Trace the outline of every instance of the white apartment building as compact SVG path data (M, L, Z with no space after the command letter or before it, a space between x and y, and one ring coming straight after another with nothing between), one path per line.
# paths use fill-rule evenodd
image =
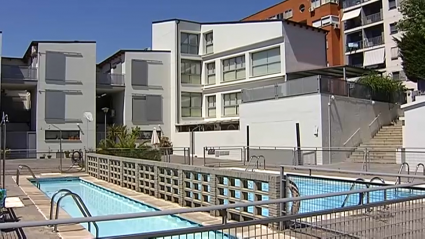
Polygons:
M347 64L380 70L390 75L395 79L404 81L408 88L416 90L416 83L408 82L402 68L401 58L399 54L399 50L393 38L401 35L396 26L397 22L403 17L399 10L400 0L372 0L368 1L348 0L342 0L342 29L344 36L344 50Z
M239 126L239 106L241 102L241 88L250 88L271 85L286 82L286 73L318 68L326 66L326 31L301 24L293 22L278 20L263 21L202 23L176 19L167 20L154 22L152 28L152 50L169 50L171 54L170 67L171 129L171 138L175 146L187 146L186 133L200 128L204 131L238 130L243 126ZM215 137L217 142L224 142L225 134L220 137ZM242 137L237 136L238 140Z

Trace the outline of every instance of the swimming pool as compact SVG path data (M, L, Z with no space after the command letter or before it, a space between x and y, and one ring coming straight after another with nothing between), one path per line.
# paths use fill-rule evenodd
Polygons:
M353 181L347 180L332 179L310 176L292 175L288 174L287 177L297 185L301 196L306 196L340 192L348 192L353 184ZM299 213L311 212L331 209L340 208L348 195L340 195L342 196L325 197L314 199L301 201ZM374 191L369 194L369 202L377 202L384 201L386 193L386 199L389 200L408 197L425 194L425 190L417 188L412 189L406 188L394 189L383 191L385 190ZM358 205L359 201L359 194L351 194L348 198L344 206L351 206ZM366 189L366 184L357 183L354 189ZM382 184L378 184L370 184L370 188L382 187ZM362 202L367 203L366 197L364 197Z
M48 179L40 180L40 190L46 194L50 199L59 189L68 189L80 196L88 208L92 216L96 216L117 214L141 212L147 212L158 211L156 209L113 192L85 181L78 178L58 178L54 179ZM123 235L166 230L191 227L200 227L200 225L181 218L176 216L159 216L154 217L113 221L98 222L100 237ZM71 217L81 217L83 216L75 203L71 197L66 197L61 202L61 208L65 210ZM190 237L194 239L213 238L221 239L233 238L219 232L207 232ZM87 223L83 223L82 226L87 227ZM57 196L55 199L56 201L61 197ZM93 226L91 233L95 233ZM185 238L183 235L178 238Z

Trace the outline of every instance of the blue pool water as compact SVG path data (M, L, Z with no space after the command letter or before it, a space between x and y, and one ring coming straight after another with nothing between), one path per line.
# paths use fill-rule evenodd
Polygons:
M288 175L288 178L294 182L297 186L302 197L305 196L339 192L348 192L354 182L348 181L336 180L321 178L292 175ZM340 208L342 205L347 195L341 195L343 196L326 197L315 199L301 201L301 204L299 213L311 212L330 209ZM402 198L425 194L425 190L419 189L412 189L405 188L401 189L394 189L383 191L385 190L374 191L369 194L369 202L377 202L384 201L385 193L387 200ZM349 196L345 206L351 206L358 205L359 201L359 194L353 194ZM365 189L366 185L357 184L354 189ZM371 185L370 188L380 187L383 185ZM362 202L367 203L366 196Z
M92 216L96 216L117 214L141 212L150 212L158 210L120 195L77 178L73 179L64 179L44 180L40 181L41 190L51 198L59 189L68 189L79 195L87 206ZM99 234L101 237L133 234L137 233L157 231L191 227L199 227L200 225L194 223L175 216L161 216L138 219L131 219L115 221L98 222L99 230ZM72 217L82 217L82 215L72 198L68 197L62 200L60 206ZM226 235L218 232L208 232L190 237L194 239L211 238L231 238ZM95 235L95 230L92 226L91 233ZM87 223L81 224L87 229ZM61 197L57 196L56 200ZM178 238L186 238L182 236Z

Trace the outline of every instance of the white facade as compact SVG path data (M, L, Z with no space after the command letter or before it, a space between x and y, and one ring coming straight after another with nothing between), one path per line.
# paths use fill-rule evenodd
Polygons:
M416 90L417 86L412 82L408 82L402 68L402 62L399 56L399 50L396 43L392 38L401 36L396 27L397 22L402 19L402 15L399 10L400 0L374 0L361 2L354 0L344 0L342 12L342 30L344 34L344 46L346 59L346 63L350 65L355 65L379 70L385 72L397 80L402 80L409 89Z
M325 32L311 27L283 21L200 23L175 19L152 23L152 50L171 50L171 63L170 67L171 83L170 91L172 104L171 111L171 127L177 130L171 129L172 142L177 146L187 146L188 141L178 139L188 137L188 131L200 126L205 130L210 125L213 130L224 130L224 127L235 127L236 131L245 126L239 125L239 105L241 101L241 89L274 84L284 82L286 73L317 68L326 67L326 45ZM239 140L229 140L236 144L240 144ZM216 143L226 143L220 140ZM222 126L227 123L231 126ZM220 132L209 132L215 134Z

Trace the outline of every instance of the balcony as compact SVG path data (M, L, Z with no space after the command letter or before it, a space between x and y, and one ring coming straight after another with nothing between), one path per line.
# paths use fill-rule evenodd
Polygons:
M122 74L101 73L100 73L98 73L97 76L97 83L98 85L109 86L125 86L124 75Z
M362 49L366 49L371 47L378 46L384 44L384 40L383 36L376 36L378 37L367 38L361 41L348 41L346 49L346 52L356 51Z
M362 24L365 25L371 24L377 22L382 21L383 19L382 13L380 12L377 13L365 16L363 19L363 20Z
M36 81L38 77L37 76L37 68L28 66L7 65L3 65L1 66L2 70L2 80L9 81Z
M342 4L342 8L348 8L354 6L359 5L366 2L371 1L369 0L343 0Z

